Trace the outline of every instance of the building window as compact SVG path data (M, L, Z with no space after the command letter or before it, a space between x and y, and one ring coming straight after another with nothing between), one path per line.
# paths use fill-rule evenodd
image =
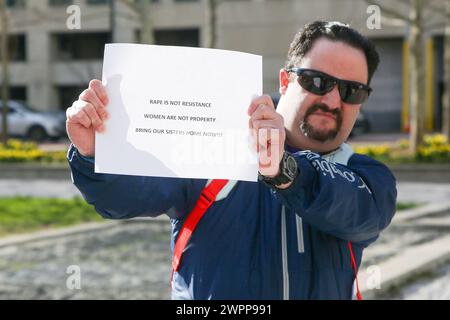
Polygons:
M9 60L14 62L21 61L25 61L26 59L26 43L25 38L26 38L24 34L14 34L8 36L9 59ZM1 51L0 53L0 59L1 57Z
M109 4L111 0L87 0L87 4L90 5L104 5Z
M102 5L111 4L109 3L113 0L86 0L88 5ZM159 0L152 0L150 1L154 3L159 2ZM117 1L119 0L115 0Z
M56 89L57 93L58 105L59 109L64 111L72 105L74 101L78 100L79 95L88 87L88 83L84 85L74 86L57 86Z
M199 29L195 28L190 29L165 29L155 30L154 33L155 44L162 45L185 46L195 47L199 47L200 44L199 39Z
M101 60L103 57L105 44L110 41L110 32L102 32L100 33L74 33L52 34L51 38L52 54L53 59L58 60Z
M10 100L27 101L27 88L24 86L11 86L9 92L9 94Z
M25 0L7 0L6 2L6 6L9 8L25 8Z
M25 61L26 59L26 38L25 34L18 34L16 35L10 35L9 37L10 59L12 61Z
M65 6L73 4L73 0L49 0L49 6Z

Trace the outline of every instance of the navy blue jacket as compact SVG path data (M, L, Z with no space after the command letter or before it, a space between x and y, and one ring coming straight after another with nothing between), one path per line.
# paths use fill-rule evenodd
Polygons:
M386 166L366 156L353 153L348 145L343 144L337 151L324 156L306 151L295 152L294 156L298 163L299 175L290 187L284 190L273 189L260 182L230 181L199 223L184 252L179 270L174 275L172 286L172 299L352 299L354 278L347 241L352 241L358 267L361 261L363 249L376 240L382 230L387 227L394 215L397 192L395 178ZM165 213L170 217L172 228L172 247L187 214L191 211L207 181L200 179L186 179L132 176L95 173L92 159L81 157L75 147L71 146L68 155L73 181L88 203L92 204L98 213L109 219L124 219L141 216L157 216Z

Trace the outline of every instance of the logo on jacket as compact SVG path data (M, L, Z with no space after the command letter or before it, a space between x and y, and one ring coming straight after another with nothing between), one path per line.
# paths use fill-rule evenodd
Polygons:
M333 180L338 176L345 179L351 183L358 183L358 189L366 189L369 194L373 194L369 188L362 178L356 175L354 172L347 170L343 167L339 168L337 165L322 158L319 154L307 150L299 152L299 155L304 156L310 161L318 173L324 176L330 176Z

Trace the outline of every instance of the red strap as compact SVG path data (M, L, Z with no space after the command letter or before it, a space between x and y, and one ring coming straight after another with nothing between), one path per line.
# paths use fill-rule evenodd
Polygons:
M197 202L193 209L186 219L180 231L175 245L173 257L172 262L172 274L177 271L180 263L183 252L189 240L199 221L207 210L212 204L215 200L217 195L220 191L228 182L228 180L223 180L215 179L207 186L203 189Z
M348 241L348 246L350 251L351 259L351 263L353 270L354 268L356 284L357 292L357 298L358 300L362 300L362 296L360 290L359 291L358 276L358 271L355 258L354 255L352 245L350 241Z

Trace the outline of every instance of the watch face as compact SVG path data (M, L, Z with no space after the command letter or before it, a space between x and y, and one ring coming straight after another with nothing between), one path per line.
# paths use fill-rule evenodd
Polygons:
M274 186L276 187L293 181L296 177L298 173L298 168L297 163L295 159L291 154L285 153L281 162L280 163L280 167L281 171L280 174L275 177L268 177L262 176L259 172L258 176L258 180L261 181L270 186Z
M288 156L286 160L286 166L287 172L290 176L294 176L297 169L297 165L296 161L292 156Z

